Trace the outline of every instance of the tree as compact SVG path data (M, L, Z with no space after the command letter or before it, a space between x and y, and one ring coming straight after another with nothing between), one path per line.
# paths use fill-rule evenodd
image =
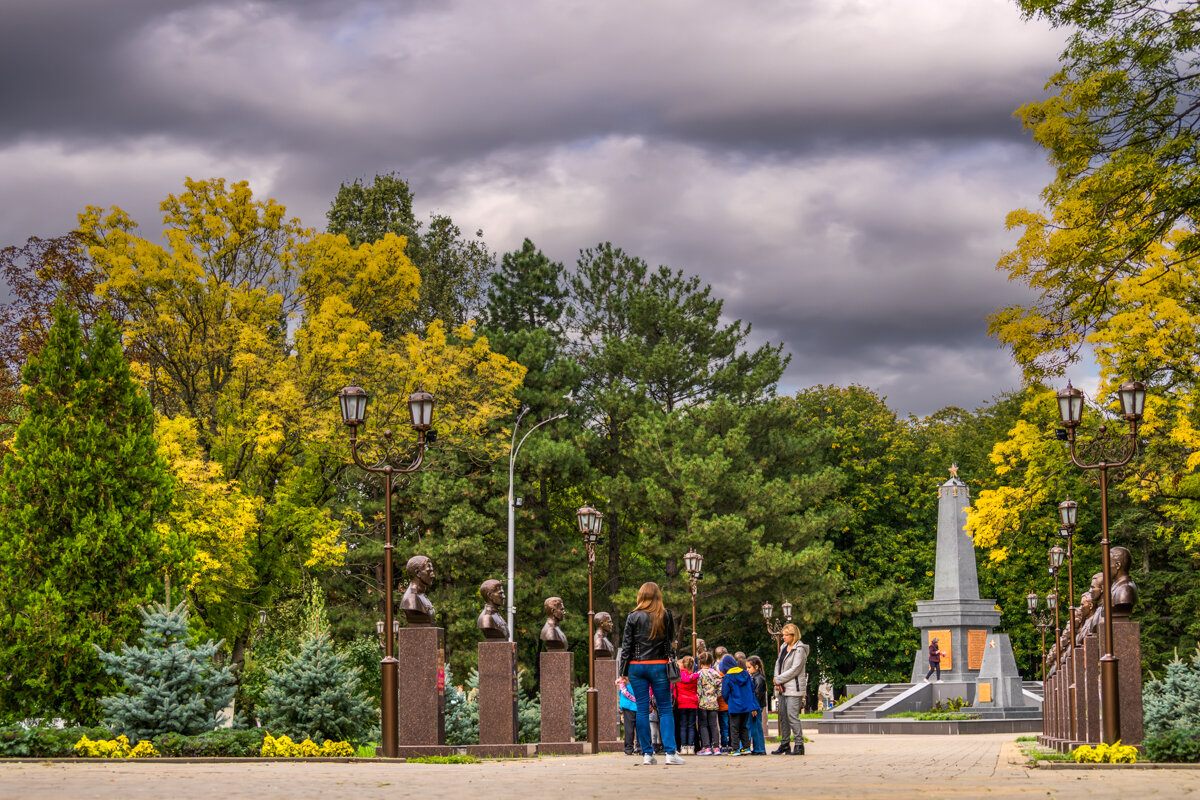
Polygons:
M260 723L277 734L285 734L295 740L309 738L319 744L326 740L360 742L377 720L371 705L359 690L357 669L349 666L345 655L337 651L327 633L322 632L308 637L301 643L300 648L279 670L272 673L269 684L262 698L263 706Z
M76 315L59 305L44 348L24 367L23 382L27 413L17 429L11 451L5 456L0 494L0 623L7 632L0 644L0 705L8 718L55 716L88 723L99 715L98 699L114 688L114 681L106 677L93 646L110 650L136 631L137 607L150 599L174 543L157 522L170 505L173 485L152 435L153 416L147 395L136 385L122 356L119 333L110 322L100 321L86 340Z
M100 700L105 723L113 732L126 735L134 742L151 739L162 733L193 735L213 730L218 722L218 716L234 697L234 678L228 667L217 667L211 663L222 643L210 640L202 645L194 644L188 630L188 612L185 600L172 609L163 604L153 604L150 611L138 608L143 620L140 648L123 644L119 653L108 653L96 647L108 672L124 684L124 691Z
M435 320L441 320L448 329L455 329L470 321L482 304L484 280L495 263L478 230L472 238L467 238L449 216L431 213L427 228L414 215L412 194L406 182L393 173L376 175L371 185L367 186L357 179L352 184L342 184L327 214L329 233L345 235L352 246L376 242L391 234L403 238L407 254L420 276L419 301L414 307L397 310L387 327L380 329L390 334L423 330Z
M172 529L185 534L195 553L177 566L201 622L230 642L234 663L240 667L258 610L297 590L309 575L339 567L348 548L342 532L359 523L353 507L333 502L371 481L351 467L334 394L343 386L357 382L372 391L371 434L390 428L407 429L404 399L420 385L437 396L439 433L470 439L508 409L522 369L494 352L468 327L450 331L439 321L418 333L387 331L394 314L415 307L421 278L404 253L405 241L392 233L356 247L341 235L318 234L288 216L276 200L255 200L248 184L188 180L184 192L163 202L166 247L139 237L133 220L119 209L88 208L80 217L80 233L104 279L96 291L123 307L125 336L164 419L158 430L183 489L169 519Z

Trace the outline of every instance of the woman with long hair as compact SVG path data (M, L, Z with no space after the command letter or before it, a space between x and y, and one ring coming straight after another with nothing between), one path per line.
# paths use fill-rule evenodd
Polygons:
M667 674L667 663L674 658L675 625L672 615L665 610L659 585L648 581L639 588L635 609L626 619L620 657L620 674L628 677L637 702L636 723L639 744L643 754L643 766L656 764L650 730L650 698L653 693L658 712L661 737L666 755L665 764L681 765L685 762L677 753L671 686Z

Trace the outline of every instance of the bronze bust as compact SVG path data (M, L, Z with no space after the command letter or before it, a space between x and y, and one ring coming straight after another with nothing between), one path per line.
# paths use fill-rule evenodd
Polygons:
M414 556L407 562L406 569L411 581L401 598L401 607L405 614L407 625L411 627L422 627L434 625L435 619L435 609L425 593L431 588L434 578L434 572L431 560L425 556Z
M1110 560L1109 571L1111 586L1111 593L1110 600L1114 618L1129 616L1138 599L1138 590L1135 583L1130 579L1129 572L1132 561L1131 552L1126 548L1118 546L1110 548Z
M610 615L606 612L597 612L594 618L596 630L593 640L593 648L594 658L613 658L615 653L614 646L606 636L613 631L613 623Z
M505 593L503 584L498 580L491 579L485 581L480 585L479 592L485 603L482 611L477 619L476 625L482 632L487 640L497 640L506 641L510 635L505 616L500 611L505 605Z
M541 631L540 638L546 650L557 651L567 649L567 640L565 634L559 626L565 615L565 608L561 597L550 597L545 600L544 606L546 621Z
M1089 625L1093 625L1092 619L1094 618L1095 606L1095 599L1091 590L1087 590L1081 595L1080 602L1080 615L1082 622L1076 629L1076 637L1075 646L1082 646L1084 638L1089 631Z

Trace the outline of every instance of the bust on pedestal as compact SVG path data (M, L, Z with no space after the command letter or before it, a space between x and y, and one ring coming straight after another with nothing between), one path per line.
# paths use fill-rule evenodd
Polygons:
M408 624L397 633L398 691L403 711L399 721L399 742L401 746L439 746L445 744L444 717L445 657L444 629L433 626L436 616L435 608L426 595L434 580L432 560L419 554L408 561L405 567L411 581L400 602Z
M476 623L486 640L478 644L478 688L479 744L516 744L518 734L516 644L507 640L509 632L505 618L499 611L506 605L503 584L497 580L487 580L480 585L479 593L485 603Z

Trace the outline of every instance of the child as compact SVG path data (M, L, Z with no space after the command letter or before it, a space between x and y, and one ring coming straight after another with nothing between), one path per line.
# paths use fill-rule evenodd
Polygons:
M748 658L747 668L752 680L755 699L759 707L758 713L753 713L750 722L750 730L752 746L751 755L766 755L765 744L765 738L767 691L767 683L763 673L764 665L760 657L755 655Z
M749 729L749 720L751 712L758 714L757 702L754 696L752 680L744 667L732 656L728 654L722 658L719 666L724 672L722 683L722 694L727 702L729 710L731 756L749 755L751 740Z
M624 729L624 751L626 755L634 755L641 752L636 746L636 714L637 708L636 699L628 683L628 678L621 676L616 682L619 688L619 707L621 712Z
M651 737L654 754L660 754L664 752L664 746L661 738L660 727L660 720L656 701L652 693L649 699L649 720L651 731Z
M728 753L730 749L729 712L727 703L723 696L718 696L718 719L720 730L720 753ZM722 676L724 672L720 666L721 661L728 651L724 646L718 646L715 651L714 658L714 667Z
M681 675L680 680L674 684L673 689L677 714L677 742L683 754L695 753L696 722L698 707L698 697L697 693L698 675L694 670L695 664L692 656L686 656L680 659Z
M720 754L720 730L718 720L718 699L721 693L721 675L712 667L713 657L711 653L705 652L699 656L701 668L697 679L698 715L701 750L696 754L703 756L716 755Z

